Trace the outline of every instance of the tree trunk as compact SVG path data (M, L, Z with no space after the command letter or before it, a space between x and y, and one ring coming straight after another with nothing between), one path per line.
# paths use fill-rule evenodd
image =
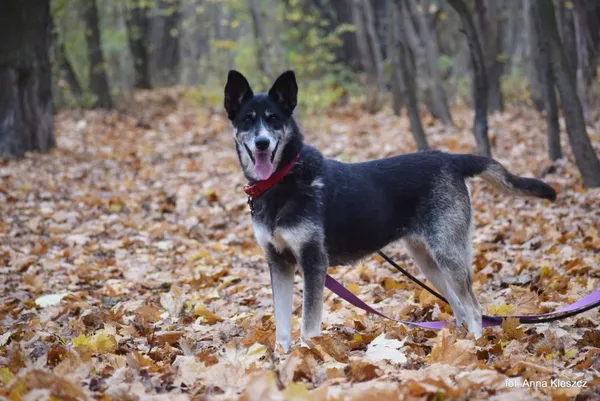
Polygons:
M260 0L250 0L249 3L255 39L256 43L258 67L262 74L269 79L273 78L272 68L268 45L269 42L266 30L266 17L261 10L260 4Z
M181 16L180 9L180 0L159 0L159 16L154 18L154 29L158 31L156 35L152 35L154 40L158 43L158 47L153 48L153 56L155 68L155 80L161 85L170 86L179 83L181 59L180 44L180 20ZM158 40L154 38L158 36Z
M551 65L549 61L544 65L543 76L543 82L547 129L547 136L548 156L552 161L556 161L562 157L560 138L559 115L555 87L556 87L554 73ZM546 59L547 55L543 55L544 59Z
M101 108L112 108L112 101L106 73L106 65L101 46L101 33L99 27L99 19L95 0L85 0L83 16L86 28L85 36L87 45L87 50L89 62L89 73L90 87L94 98L94 106Z
M488 86L486 68L481 47L476 29L470 12L467 6L463 0L448 0L449 3L458 14L461 20L464 31L469 47L474 77L473 81L475 113L474 122L474 133L479 154L491 157L491 150L489 142L488 133L487 113L488 105Z
M383 58L381 50L381 45L375 27L376 23L371 1L372 0L364 0L363 5L365 20L365 25L369 40L374 67L375 76L374 77L375 80L374 85L373 97L369 103L369 112L374 113L380 110L381 106L383 93L385 89L385 85L383 75Z
M544 67L540 55L540 49L539 45L540 41L538 28L536 26L536 14L533 8L535 0L526 0L524 5L525 17L525 40L527 44L527 56L526 67L530 91L530 98L535 108L540 112L545 111L544 81L543 74L540 73Z
M593 104L593 93L594 81L596 74L596 57L594 57L594 45L587 17L589 11L586 6L590 3L582 0L574 1L575 32L577 53L577 88L579 97L582 104L585 120L592 125L595 116L591 109L591 104Z
M397 28L393 25L398 23L398 14L392 1L393 0L388 0L389 4L388 10L388 20L386 24L386 50L387 56L391 63L390 83L392 96L392 108L395 115L400 117L404 103L402 92L400 70L400 59L398 54L397 45L398 47Z
M539 20L542 35L548 43L551 63L556 77L570 143L579 169L582 176L584 185L591 187L600 187L600 162L590 142L587 132L581 104L577 95L575 75L571 69L561 42L556 23L554 7L551 1L540 1L535 3L535 7Z
M396 3L398 7L403 7L403 10L399 10L401 20L399 23L403 25L403 31L406 43L415 62L416 67L415 70L421 72L414 77L415 81L415 87L417 94L423 94L423 98L421 102L426 106L432 116L437 119L442 119L438 114L437 109L432 100L433 96L430 95L430 85L427 79L429 68L427 64L427 58L425 54L424 45L422 44L414 22L410 12L408 2L400 1Z
M393 70L398 71L399 82L397 84L402 92L402 97L406 105L407 112L410 122L412 135L419 150L425 150L429 149L427 139L421 122L418 104L414 66L410 59L410 52L407 43L403 24L396 22L401 20L404 9L401 3L405 0L394 0L394 4L390 4L391 11L389 16L390 20L389 22L392 30L393 51L391 55L392 66Z
M338 60L354 69L359 66L360 54L359 56L357 42L355 33L346 31L339 36L343 43L343 44L335 49L334 50ZM328 13L324 11L325 7L320 7L322 14L330 24L331 30L342 24L353 24L352 9L353 7L348 5L348 0L329 0L329 4L331 8L331 12ZM316 4L321 4L317 2Z
M71 93L76 99L80 99L82 95L82 88L72 65L67 55L64 43L60 36L56 26L52 23L52 34L54 55L57 67L62 78L66 81Z
M571 71L576 71L577 67L577 51L575 35L575 29L573 15L572 11L566 7L563 0L556 0L557 6L555 10L555 17L558 22L557 26L560 40L564 45L563 49L566 55L569 66ZM551 0L543 0L546 1L553 1Z
M434 111L434 116L447 125L452 125L453 123L447 99L444 90L441 74L439 68L439 51L435 37L432 33L432 28L429 23L426 10L420 12L414 7L414 0L405 2L408 12L416 17L419 24L419 29L421 34L422 42L426 59L427 71L428 73L426 79L429 81L427 85L428 91L431 97L432 104Z
M366 30L363 18L363 13L360 1L353 0L351 2L353 22L355 29L356 41L362 67L371 80L374 75L374 65L370 53Z
M404 107L403 90L400 84L401 80L400 72L398 65L393 62L393 56L391 56L392 60L391 84L392 100L392 110L396 116L400 116L402 112L402 108Z
M534 4L527 10L531 15L531 19L533 23L534 34L536 41L537 56L538 58L539 76L541 80L544 102L544 109L546 114L548 155L551 160L554 161L562 157L558 108L556 96L556 82L551 62L549 44L544 35L541 35L542 29L539 18L537 16L536 5Z
M273 28L273 35L271 36L272 42L272 47L274 51L274 55L279 69L279 73L288 69L287 64L285 58L285 52L284 47L282 41L282 27L283 23L279 21L278 17L277 8L278 0L272 0L268 3L269 9L269 18L271 21Z
M149 62L148 42L149 32L148 6L141 0L135 0L130 3L127 15L126 24L129 47L133 61L134 69L134 87L137 89L151 89Z
M487 4L495 9L490 13L483 0L475 0L475 6L478 24L487 72L489 89L488 92L488 110L493 112L497 111L502 112L504 108L504 103L501 84L501 80L504 69L504 63L502 60L502 31L503 21L501 20L502 16L497 8L499 4L493 1Z
M53 114L51 86L51 68L49 58L51 31L51 22L49 0L0 1L0 4L0 45L0 158L22 157L27 150L47 151L55 145L53 126Z

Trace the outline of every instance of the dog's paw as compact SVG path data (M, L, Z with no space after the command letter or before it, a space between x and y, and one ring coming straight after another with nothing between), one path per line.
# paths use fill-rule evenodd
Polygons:
M283 354L287 354L289 351L291 347L291 339L280 339L282 340L277 340L277 344L280 352Z
M300 345L301 347L312 348L314 347L314 342L312 341L312 337L316 337L314 336L309 337L305 336L301 336L300 341Z

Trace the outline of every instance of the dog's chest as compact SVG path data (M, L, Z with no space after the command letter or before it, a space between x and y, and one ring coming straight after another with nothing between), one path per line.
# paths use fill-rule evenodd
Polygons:
M271 229L266 225L262 223L258 222L253 222L253 228L256 240L262 249L266 251L269 246L270 245L274 247L276 251L281 252L284 250L289 248L289 246L282 235L282 230Z
M253 224L254 233L258 243L265 252L271 245L278 253L282 253L287 250L291 251L297 257L305 245L312 241L322 242L323 237L322 232L318 225L310 222L302 222L295 225L282 227L276 226L271 230L266 224L259 221L254 221Z

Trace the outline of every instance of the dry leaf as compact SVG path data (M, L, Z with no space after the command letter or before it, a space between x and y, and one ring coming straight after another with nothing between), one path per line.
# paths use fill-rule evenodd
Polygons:
M471 340L457 338L456 332L451 332L449 328L445 328L440 330L435 340L435 343L431 351L431 362L444 363L456 366L467 366L477 361L475 343Z
M520 326L520 322L518 318L506 318L502 320L502 331L506 334L508 338L513 339L520 339L526 336L523 329Z
M49 294L38 297L35 301L35 304L43 308L50 306L59 305L63 298L70 294L67 292L62 292L64 293L53 294Z
M193 310L194 316L202 318L206 323L212 325L218 322L224 321L223 319L212 312L201 302L197 302L195 305Z
M366 359L372 362L378 362L383 360L387 360L393 363L398 364L406 363L408 359L403 351L405 350L404 341L400 341L395 339L385 339L385 333L382 333L369 344L365 356Z

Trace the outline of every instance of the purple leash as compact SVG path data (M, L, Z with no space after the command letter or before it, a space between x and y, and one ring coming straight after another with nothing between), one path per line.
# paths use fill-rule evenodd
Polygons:
M579 314L596 307L600 306L600 288L598 290L571 304L555 311L541 314L531 315L483 316L482 321L483 327L499 326L504 318L518 318L521 323L541 323L553 321ZM428 329L440 329L451 322L447 321L421 322L415 322L396 319L390 317L376 310L364 302L332 277L326 274L325 286L334 293L351 304L365 311L399 323L416 326ZM380 251L378 252L385 260L420 286L447 304L447 301L441 295L426 285L396 264L386 255Z

